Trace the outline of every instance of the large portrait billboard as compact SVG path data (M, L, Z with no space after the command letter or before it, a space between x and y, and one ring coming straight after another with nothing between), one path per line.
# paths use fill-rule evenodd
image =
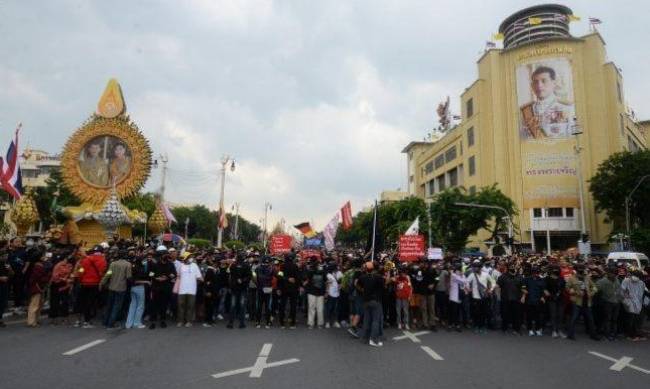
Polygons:
M518 111L518 131L521 144L524 208L569 207L577 207L578 201L576 165L573 147L572 131L575 115L575 106L573 88L572 66L568 58L557 57L543 59L519 65L516 69L516 80Z

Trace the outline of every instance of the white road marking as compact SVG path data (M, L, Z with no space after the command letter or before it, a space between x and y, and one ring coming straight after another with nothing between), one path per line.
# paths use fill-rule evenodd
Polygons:
M83 345L68 351L65 352L61 355L68 356L73 355L90 348L105 342L107 340L105 339L99 339Z
M424 351L435 360L441 361L445 359L441 357L441 356L429 347L427 346L421 346L421 349Z
M646 374L650 374L650 370L647 370L637 366L631 364L633 358L624 356L619 359L614 358L594 351L589 351L588 353L612 362L614 362L614 364L608 368L611 370L620 372L627 367L638 371Z
M299 362L301 360L294 358L268 363L267 362L268 357L272 348L271 342L263 345L254 365L249 367L232 370L212 375L216 379L239 374L250 372L249 377L252 378L260 378L264 370L265 369Z
M414 333L407 331L402 331L404 335L395 337L392 339L396 341L407 339L409 339L414 343L421 343L420 339L417 337L430 333L430 331L422 331Z

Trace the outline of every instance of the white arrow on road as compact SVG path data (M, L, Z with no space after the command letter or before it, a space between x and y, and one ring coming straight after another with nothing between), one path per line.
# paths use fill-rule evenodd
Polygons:
M402 331L404 335L395 337L392 339L396 341L407 339L409 339L414 343L421 343L420 339L417 337L430 333L430 331L422 331L413 333L408 331Z
M611 370L621 372L624 368L628 367L630 368L646 374L650 374L650 371L631 364L633 358L624 356L619 359L614 358L594 351L590 351L588 353L615 363L609 368Z
M271 342L263 345L254 365L249 367L227 371L211 375L216 379L239 374L250 372L249 378L260 378L264 369L274 367L300 362L300 360L295 358L275 362L267 363L267 362L272 346Z

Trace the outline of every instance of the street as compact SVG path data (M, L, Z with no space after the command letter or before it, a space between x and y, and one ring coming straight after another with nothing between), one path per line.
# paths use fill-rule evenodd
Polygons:
M226 330L222 324L216 328L179 328L107 331L100 328L83 330L75 328L46 326L30 330L20 325L11 325L4 329L0 338L0 363L4 388L66 387L99 388L235 388L264 387L270 389L292 387L323 388L431 387L440 388L474 387L489 388L521 387L532 388L593 388L646 387L650 381L650 350L647 342L594 342L583 335L575 342L546 337L540 338L516 337L495 331L481 336L467 331L459 334L442 331L436 333L408 332L387 329L383 348L373 348L352 338L343 329L311 330L300 327L296 330L264 329Z

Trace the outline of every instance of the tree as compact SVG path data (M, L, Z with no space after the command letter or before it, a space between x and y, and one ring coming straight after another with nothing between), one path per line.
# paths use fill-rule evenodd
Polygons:
M157 194L149 192L147 193L138 192L122 200L122 203L128 208L132 210L138 210L147 214L147 220L152 215L156 208ZM142 224L133 224L132 231L134 236L143 236L146 226Z
M613 224L613 232L619 232L623 230L625 225L625 198L644 175L650 175L650 150L643 150L634 153L628 152L620 152L612 155L600 164L595 175L590 180L589 189L595 201L596 211L605 212L607 217L606 221ZM646 200L650 198L650 179L646 179L633 195L630 205L631 225L641 227L650 228L650 202Z
M60 210L65 207L72 206L78 206L82 202L65 186L60 170L52 170L49 177L45 182L47 186L35 188L34 198L44 229L48 228L52 222L61 223L64 221Z

